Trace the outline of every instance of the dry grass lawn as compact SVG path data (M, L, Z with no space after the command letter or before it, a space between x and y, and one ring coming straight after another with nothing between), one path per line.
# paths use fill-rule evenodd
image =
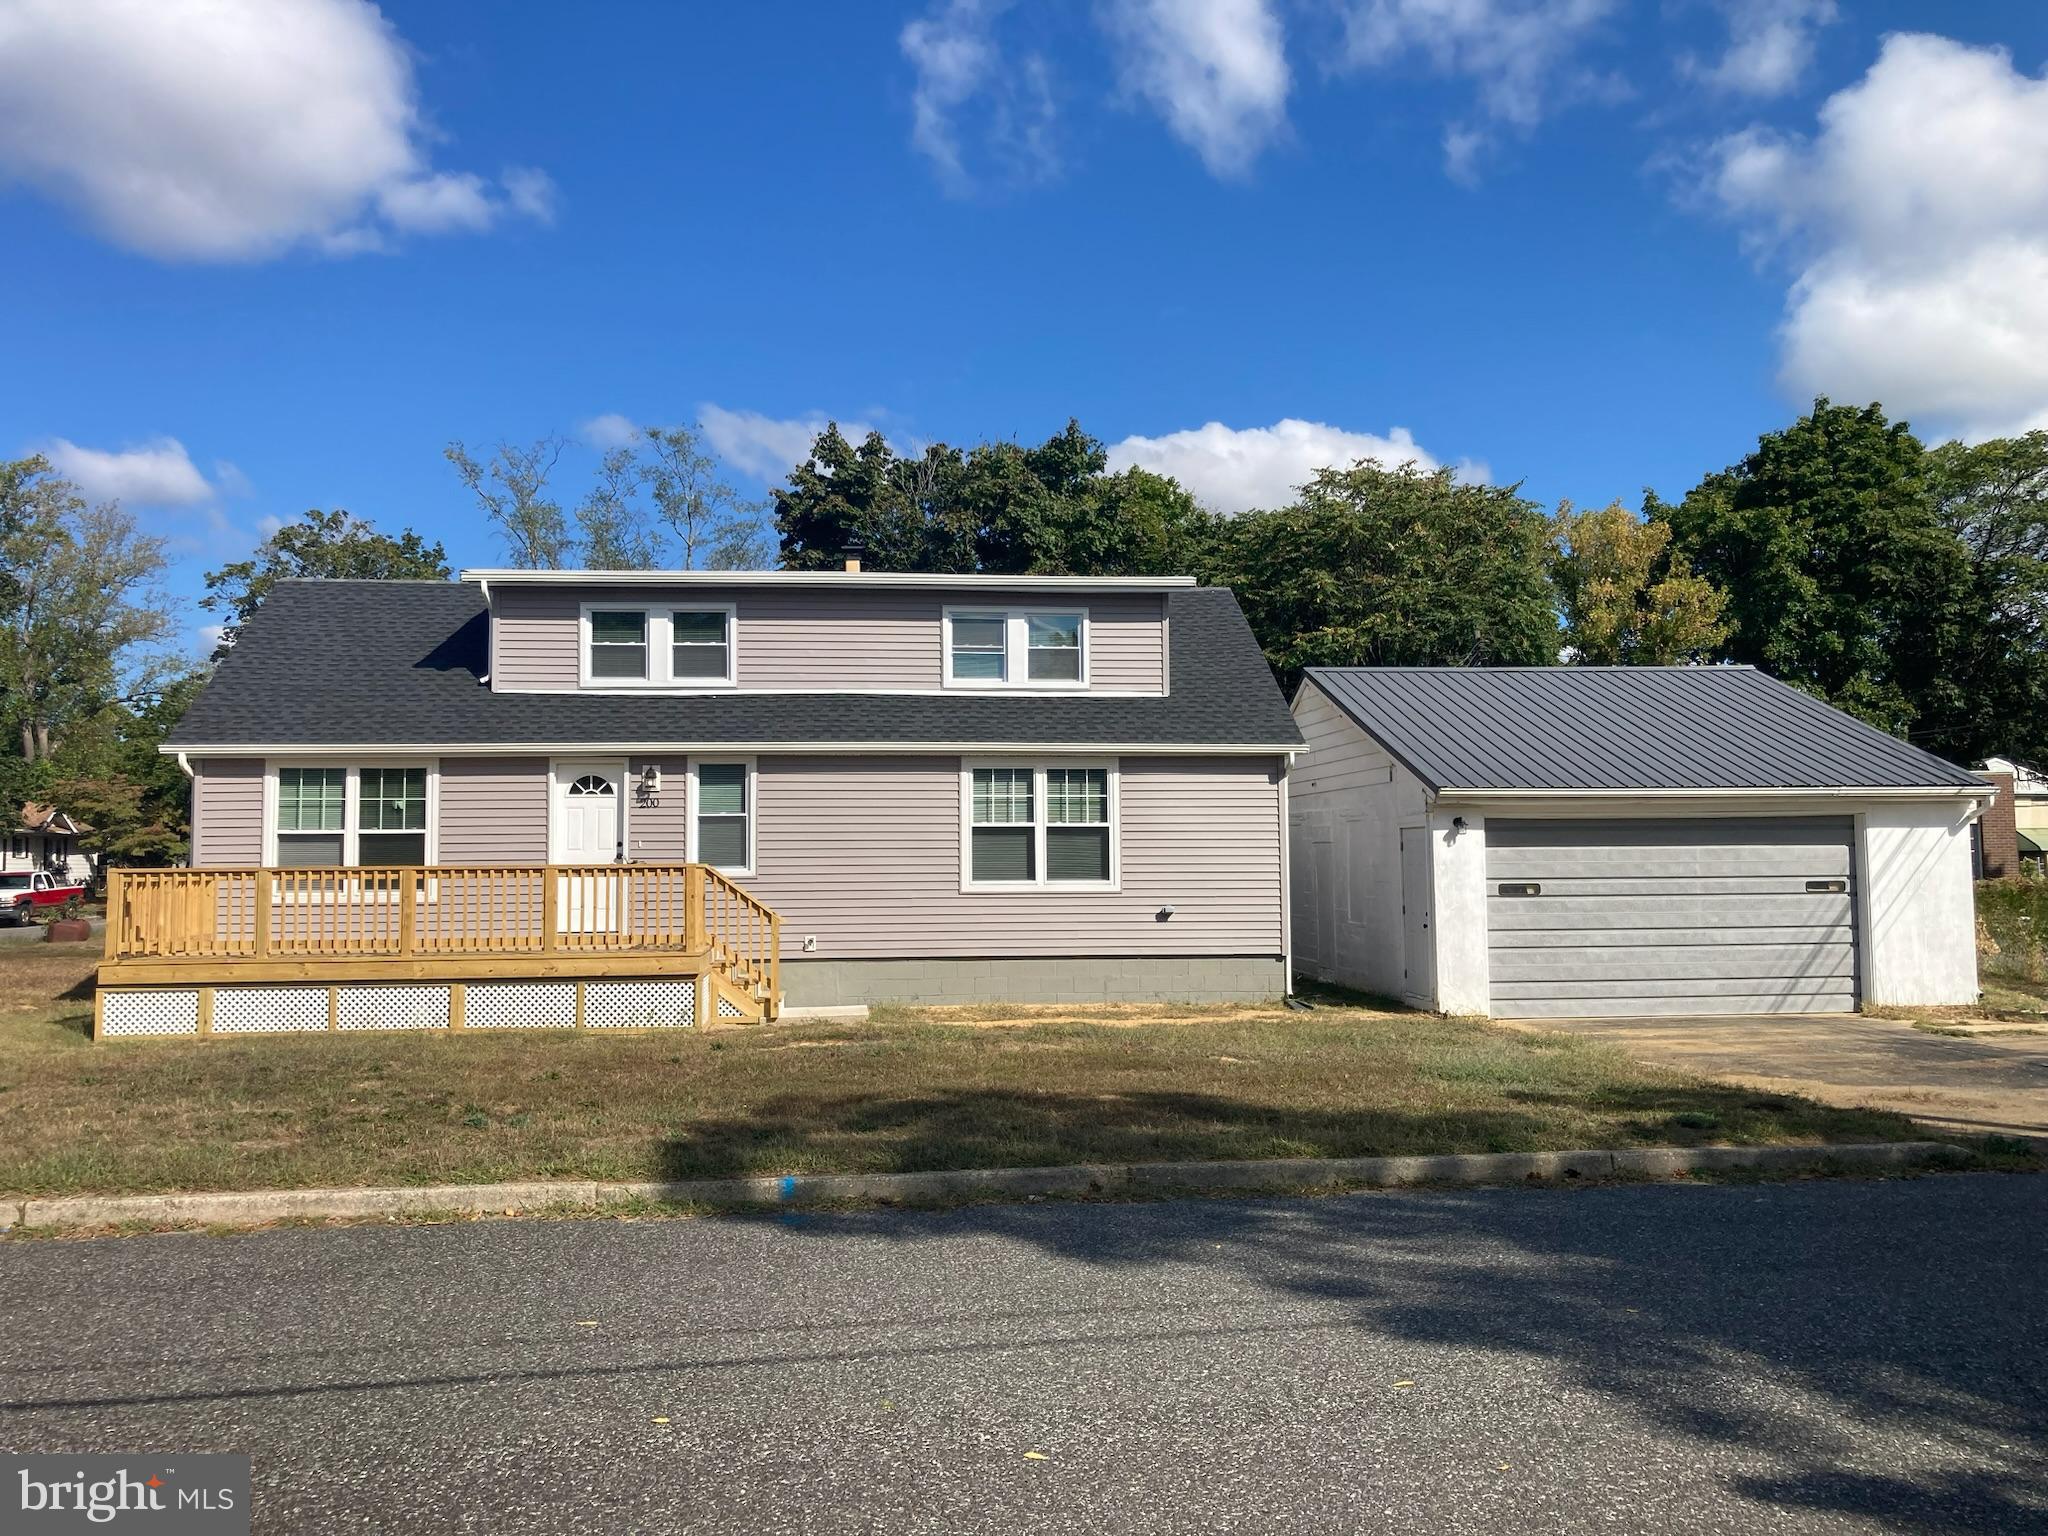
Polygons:
M1135 1007L888 1011L870 1022L795 1024L661 1035L329 1036L195 1042L89 1042L91 951L29 943L0 948L0 1192L22 1195L494 1180L529 1177L680 1178L761 1172L884 1171L1072 1163L1556 1149L1651 1144L1828 1142L1912 1137L1913 1123L1890 1113L1838 1109L1649 1068L1611 1048L1558 1035L1516 1033L1470 1021L1333 1006L1302 1014L1278 1009Z

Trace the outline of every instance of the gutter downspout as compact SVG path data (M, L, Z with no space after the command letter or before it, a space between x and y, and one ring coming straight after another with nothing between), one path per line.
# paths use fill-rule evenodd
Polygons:
M179 749L174 751L175 760L188 781L188 826L196 832L197 807L196 802L196 778L188 754L185 750ZM188 847L188 868L192 853Z
M495 673L498 636L493 603L488 579L479 579L478 584L486 602L486 618L488 627L486 672L480 680L486 687L490 686Z
M1278 783L1278 805L1280 844L1280 906L1282 926L1283 978L1283 997L1293 997L1291 905L1291 820L1289 794L1292 753L1282 757Z

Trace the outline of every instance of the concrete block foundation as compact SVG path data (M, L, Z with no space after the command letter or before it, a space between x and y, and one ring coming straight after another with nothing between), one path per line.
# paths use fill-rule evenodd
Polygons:
M791 1008L896 1002L917 1005L1155 1001L1254 1002L1274 1000L1286 991L1285 965L1280 956L1136 957L1053 957L960 959L812 960L785 955L782 965L784 1001Z

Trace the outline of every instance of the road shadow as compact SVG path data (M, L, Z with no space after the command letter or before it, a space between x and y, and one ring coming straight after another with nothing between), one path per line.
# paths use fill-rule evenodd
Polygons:
M1910 1119L1889 1112L1831 1108L1794 1097L1731 1085L1629 1085L1592 1091L1540 1088L1492 1089L1490 1106L1458 1106L1419 1093L1416 1106L1360 1111L1341 1105L1326 1109L1258 1102L1257 1098L1161 1089L1100 1093L967 1089L917 1094L803 1091L752 1104L745 1115L699 1120L659 1144L654 1174L667 1180L815 1171L911 1172L963 1168L1291 1157L1354 1157L1439 1152L1519 1152L1603 1144L1682 1145L1815 1139L1837 1141L1903 1139L1916 1134ZM1590 1143L1574 1110L1582 1104L1598 1112L1601 1136Z
M1314 1200L1175 1201L1119 1206L1112 1222L1091 1207L990 1205L949 1212L786 1213L757 1217L820 1242L875 1237L913 1245L969 1235L1030 1246L1091 1266L1127 1271L1151 1293L1170 1265L1221 1266L1269 1301L1334 1303L1356 1330L1429 1344L1535 1358L1669 1436L1737 1453L1713 1458L1729 1491L1755 1502L1759 1527L1793 1509L1881 1522L1884 1528L1935 1533L2048 1530L2048 1255L2039 1182L2022 1174L1962 1180L1824 1181L1761 1188L1740 1185L1341 1196ZM1887 1214L1902 1196L1912 1199L1911 1218Z

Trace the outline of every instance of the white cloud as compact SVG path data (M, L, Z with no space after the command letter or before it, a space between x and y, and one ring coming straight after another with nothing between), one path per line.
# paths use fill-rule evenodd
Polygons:
M1287 127L1286 106L1291 84L1281 21L1270 0L1108 0L1101 15L1117 52L1124 89L1151 105L1177 137L1195 149L1212 175L1241 176Z
M926 15L904 25L898 45L917 73L912 96L912 144L931 162L945 188L959 196L973 190L981 173L969 165L970 156L987 163L1003 180L1024 181L1046 180L1059 170L1053 130L1056 116L1049 69L1043 56L1032 51L1008 60L996 43L995 28L1011 0L945 0ZM977 127L971 134L962 124L970 117Z
M796 465L808 459L813 441L835 419L818 412L794 418L774 418L755 411L734 411L707 402L700 407L699 420L706 441L720 458L737 470L765 481L779 480ZM840 432L856 445L874 428L868 422L839 420Z
M1817 31L1839 19L1836 0L1717 0L1729 26L1729 46L1719 59L1708 64L1690 56L1680 60L1681 72L1730 93L1763 97L1779 96L1795 88L1812 61Z
M1345 14L1340 67L1384 71L1415 58L1440 75L1472 81L1480 117L1521 130L1531 129L1559 104L1593 96L1611 98L1627 93L1626 82L1593 72L1578 63L1578 55L1616 8L1617 0L1353 0ZM1446 172L1456 180L1469 182L1492 135L1472 122L1456 125L1445 138Z
M218 490L197 469L182 443L172 437L159 437L118 451L84 447L63 438L54 439L41 450L58 474L71 481L92 501L117 500L133 506L184 507L214 502Z
M255 488L249 478L236 464L224 459L218 459L213 464L213 480L216 491L223 497L244 499L255 495Z
M627 416L616 412L597 415L582 423L580 433L586 443L600 450L606 450L635 445L642 440L642 428Z
M542 173L514 169L495 185L471 173L437 171L429 164L410 54L393 27L368 0L211 0L201 6L154 0L12 0L0 10L0 175L26 183L75 209L112 242L159 258L204 261L255 260L304 246L341 254L382 247L388 234L484 229L509 213L544 218L553 198Z
M2016 72L2008 53L1923 34L1889 36L1868 74L1824 103L1812 138L1787 138L1754 128L1717 144L1709 190L1759 249L1788 255L1797 267L1782 333L1782 378L1789 391L1882 402L1890 411L1979 434L2012 428L2048 412L2048 81Z
M1475 186L1479 182L1477 161L1489 143L1486 133L1461 124L1455 124L1446 129L1443 140L1445 173L1453 181L1463 186Z
M1323 423L1287 418L1269 427L1234 429L1216 421L1157 437L1133 435L1107 448L1111 469L1140 467L1176 478L1206 506L1229 514L1290 504L1296 489L1322 467L1346 468L1359 459L1374 459L1390 468L1411 461L1427 471L1440 467L1438 459L1419 446L1407 428L1395 427L1385 436L1347 430ZM1484 466L1466 466L1466 478L1484 479Z

